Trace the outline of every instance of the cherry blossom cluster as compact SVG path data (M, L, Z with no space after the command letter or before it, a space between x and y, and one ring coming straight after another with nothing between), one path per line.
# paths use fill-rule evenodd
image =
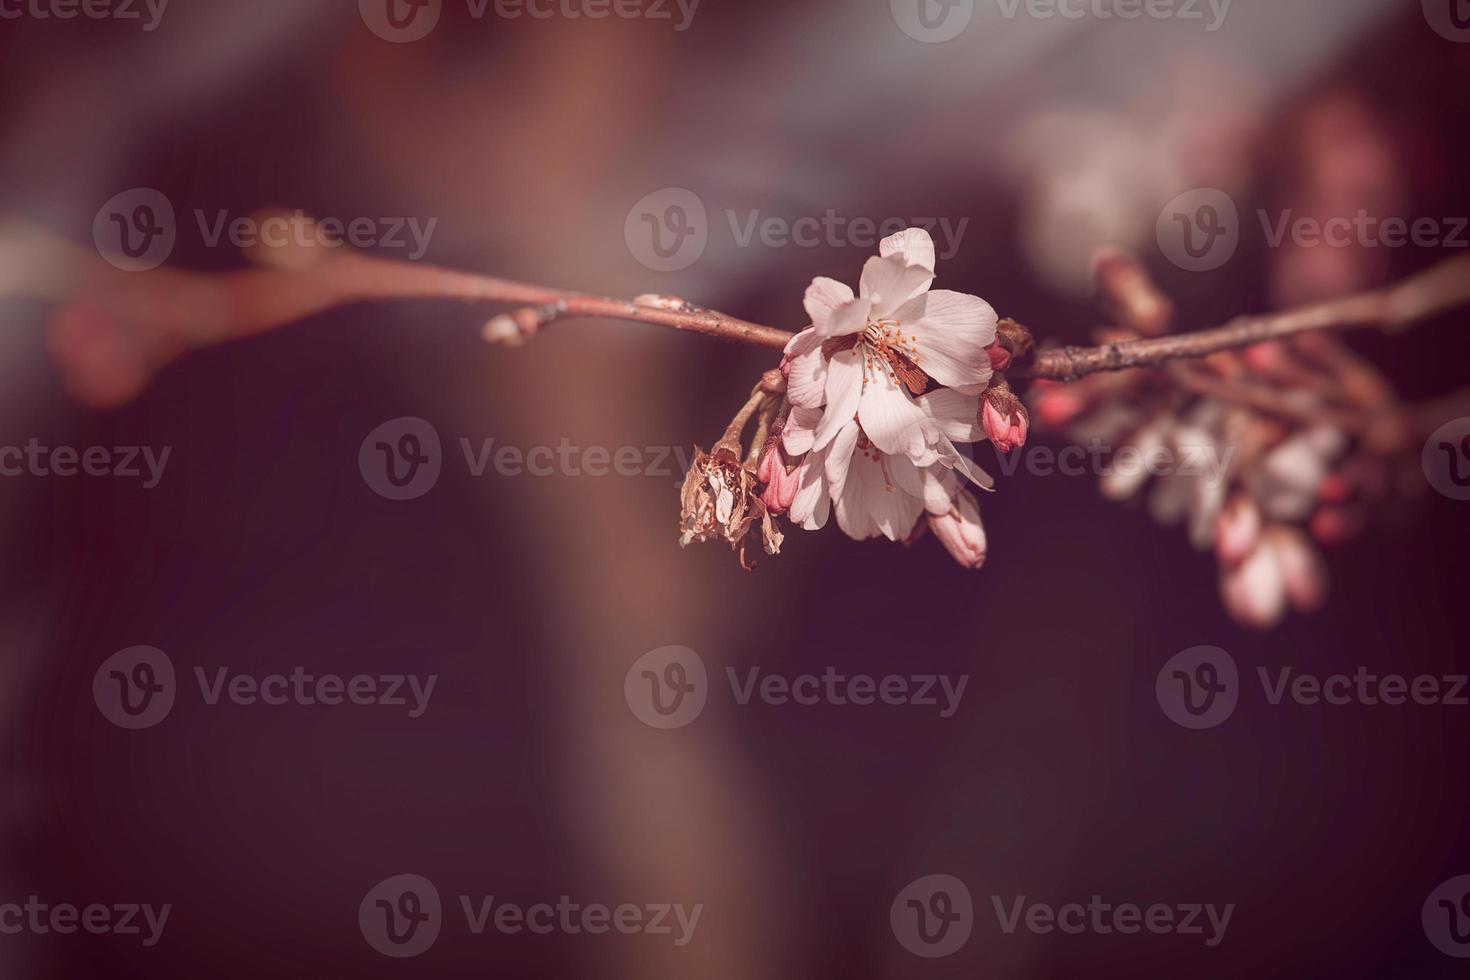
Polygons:
M1161 452L1172 458L1202 455L1225 462L1223 468L1180 468L1158 476L1141 467L1112 467L1103 473L1099 487L1105 498L1143 503L1152 518L1164 526L1183 524L1194 547L1213 552L1219 566L1219 589L1226 611L1239 622L1262 630L1278 624L1288 611L1313 612L1326 600L1328 574L1318 546L1340 543L1361 528L1366 504L1384 496L1391 467L1401 458L1403 435L1393 426L1363 429L1360 416L1336 400L1356 396L1380 407L1388 397L1374 371L1330 335L1302 335L1290 341L1265 343L1212 356L1186 368L1148 369L1090 376L1070 385L1039 381L1029 396L1039 424L1062 433L1071 441L1112 446L1115 458ZM1263 406L1265 392L1279 399L1279 404Z
M813 280L803 301L811 325L788 342L781 366L786 391L758 453L761 515L786 514L792 523L808 531L822 528L834 514L838 525L851 538L909 542L930 529L961 566L978 569L986 562L987 540L973 486L992 490L994 480L974 462L965 446L988 439L1002 452L1024 444L1029 423L1027 412L998 374L1012 359L995 311L978 296L931 288L935 278L935 246L928 232L913 227L881 241L879 255L866 261L857 290L825 276ZM728 469L736 454L726 451L723 465L713 458L686 483L685 541L720 536L736 545L738 528L718 517L743 510L728 491L743 480ZM696 509L704 487L717 500L725 490L732 504L690 518L691 486ZM772 536L763 536L768 553Z

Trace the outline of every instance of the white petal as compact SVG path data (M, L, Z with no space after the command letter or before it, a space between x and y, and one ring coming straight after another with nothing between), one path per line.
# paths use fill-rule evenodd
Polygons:
M816 428L814 448L819 449L825 448L840 429L856 416L863 389L863 365L862 352L856 348L836 354L828 363L826 393L827 406L821 421Z
M917 365L931 377L946 387L966 389L971 393L988 382L994 372L985 348L996 341L997 315L988 303L977 297L949 290L934 290L926 293L904 304L895 315L905 336L911 336L918 350Z
M812 408L820 407L825 402L825 388L827 377L827 362L819 346L817 348L791 358L788 365L787 395L793 405Z
M1193 488L1189 519L1189 537L1194 547L1199 550L1208 550L1214 542L1216 521L1225 501L1227 486L1224 481L1213 481L1198 477L1192 479Z
M1259 547L1238 566L1225 572L1221 581L1222 598L1231 616L1244 624L1264 630L1275 625L1284 616L1286 605L1286 588L1284 575L1271 547Z
M866 454L856 456L845 487L836 504L839 527L852 538L864 539L882 535L896 541L907 538L923 511L922 500L893 485L885 468ZM906 460L895 460L896 465L909 465Z
M1129 499L1140 490L1152 475L1147 461L1165 446L1173 422L1168 416L1162 416L1138 430L1130 440L1114 454L1111 463L1102 473L1099 484L1100 493L1108 499L1118 501ZM1156 520L1165 524L1174 522L1161 516L1175 509L1168 503L1174 499L1162 487L1154 495L1153 506Z
M821 346L823 339L814 328L808 327L793 336L784 349L784 353L792 357L798 356Z
M917 265L933 272L936 266L935 262L936 252L935 245L929 232L923 228L911 227L887 237L880 242L879 249L880 256L885 257L897 256L907 265Z
M804 307L812 323L812 329L823 339L846 335L862 330L867 324L871 302L865 298L854 298L851 288L837 281L824 277L818 277L809 285L804 298Z
M806 458L798 469L796 476L799 482L799 488L788 513L790 521L807 530L818 530L824 526L830 513L830 500L824 473L824 461L822 453L813 453Z
M994 489L994 479L969 456L966 451L955 446L942 436L939 445L939 461L941 465L952 469L983 489L990 490Z
M945 515L954 506L956 498L962 495L967 496L960 488L960 482L954 470L941 466L928 466L919 470L921 481L921 496L925 509L930 513L936 515Z
M722 482L713 485L716 491L715 514L717 521L723 525L728 524L733 512L735 498L733 491Z
M860 295L872 303L870 318L874 319L888 316L913 299L925 293L932 278L932 272L919 265L908 266L898 257L872 257L865 264L860 285Z
M1320 486L1327 473L1327 461L1318 453L1307 433L1287 440L1274 449L1266 456L1256 474L1255 489L1263 510L1271 517L1281 521L1297 521L1305 519L1316 506Z
M873 444L882 452L890 454L920 455L927 449L926 428L929 423L923 412L885 371L872 373L862 392L858 412L863 430Z
M811 452L815 439L815 427L820 421L823 413L820 409L797 406L792 409L783 432L783 445L787 453L795 458Z
M917 398L918 405L927 417L936 424L938 431L951 440L957 442L980 442L986 437L979 421L980 398L947 388L941 388Z
M851 421L842 428L834 439L825 455L825 476L830 495L834 500L841 497L854 457L860 427L855 421Z
M1292 607L1303 612L1317 611L1326 602L1328 586L1327 570L1321 556L1303 533L1293 528L1279 526L1271 530L1268 543L1274 550L1277 562L1282 571L1285 590Z

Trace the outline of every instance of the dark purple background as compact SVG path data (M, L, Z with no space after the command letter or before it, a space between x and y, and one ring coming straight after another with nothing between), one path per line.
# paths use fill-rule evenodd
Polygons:
M959 572L930 540L911 550L792 530L784 554L746 575L720 547L678 550L671 479L470 478L456 459L427 498L394 504L371 493L356 469L361 437L395 415L428 417L456 455L459 435L518 444L709 445L770 356L634 326L567 321L519 352L478 339L488 309L427 302L339 310L274 334L189 355L125 408L90 412L68 401L46 360L39 305L0 304L16 388L4 400L0 444L172 445L170 470L156 491L107 480L4 480L5 844L0 900L143 901L175 905L157 949L122 937L0 938L13 977L655 976L677 963L651 937L467 936L455 907L436 947L417 961L386 961L362 941L356 904L387 875L426 874L444 895L493 894L512 901L705 902L694 947L746 949L769 977L1463 976L1422 934L1419 906L1441 880L1467 872L1467 708L1267 706L1253 681L1231 721L1205 733L1176 728L1154 702L1154 675L1173 653L1203 642L1227 648L1243 670L1464 672L1467 508L1430 493L1330 555L1333 592L1326 610L1260 635L1235 626L1219 608L1213 562L1139 513L1101 500L1091 480L1014 476L983 502L992 556L982 573ZM148 77L152 39L107 25L1 23L6 212L44 220L84 244L98 203L140 184L204 208L304 207L323 214L440 214L432 261L592 290L677 292L757 321L799 327L801 288L815 273L853 280L865 250L794 250L724 276L708 257L686 277L642 271L622 250L622 214L641 193L677 184L723 202L711 143L780 209L785 167L831 157L829 205L853 214L971 215L972 231L941 277L1064 340L1084 340L1095 313L1038 285L1014 249L1016 204L1004 185L941 155L926 169L921 101L909 101L903 134L883 109L857 129L721 130L719 104L692 107L677 94L700 79L750 116L796 116L804 91L751 106L741 79L778 75L856 7L810 5L802 34L776 6L708 0L686 37L644 42L648 24L460 26L408 52L376 42L347 9L262 44L228 79L167 107L128 98ZM1463 102L1470 51L1441 41L1406 2L1294 89L1276 94L1256 194L1281 183L1293 105L1343 83L1433 138L1404 148L1414 214L1470 214L1464 174ZM712 669L969 674L962 710L946 721L920 709L712 705L689 730L647 733L622 704L622 674L640 654L667 643L694 647ZM391 709L207 706L190 689L163 725L138 733L113 728L91 702L92 673L114 651L137 643L162 647L181 669L439 674L431 710L414 721ZM990 909L990 894L1039 900L1236 903L1226 942L1210 950L1197 937L1003 936ZM909 959L888 929L888 903L912 879L937 872L965 879L978 907L970 945L946 961ZM1440 394L1464 381L1469 319L1462 313L1398 337L1353 337L1410 398ZM1212 277L1190 277L1146 256L1192 325L1267 306L1266 255L1248 251ZM178 1L161 31L205 54L244 33L206 20L227 8ZM239 264L186 236L173 260L196 269ZM662 768L671 745L698 745L697 786ZM1006 114L1007 90L974 93L972 126ZM678 867L641 880L642 855L672 852ZM1392 258L1399 275L1439 257L1407 249ZM715 976L693 951L689 976Z

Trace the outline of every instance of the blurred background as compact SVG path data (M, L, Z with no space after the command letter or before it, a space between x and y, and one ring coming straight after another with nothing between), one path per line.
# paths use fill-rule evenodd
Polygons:
M0 479L4 792L0 796L0 902L171 904L157 944L127 934L0 934L3 977L686 977L1453 976L1465 968L1428 939L1420 914L1431 891L1470 868L1466 778L1470 709L1446 705L1270 705L1254 672L1464 674L1467 505L1430 492L1331 553L1328 605L1264 634L1241 629L1221 611L1213 561L1139 511L1103 501L1092 478L1016 474L983 500L992 556L980 573L960 571L931 539L907 549L791 530L783 553L746 574L722 547L677 548L677 460L653 452L713 443L773 354L632 324L567 319L516 351L485 344L478 329L496 308L435 300L338 308L276 332L188 353L127 403L101 410L71 398L47 346L48 303L0 298L0 446L170 447L161 480L23 475ZM941 286L979 294L1044 337L1083 344L1096 327L1088 262L1101 244L1136 250L1177 305L1183 328L1375 287L1454 255L1453 247L1273 247L1253 215L1470 215L1464 112L1470 57L1460 0L1238 0L1127 20L1106 0L1055 8L1022 0L634 3L638 16L588 16L596 0L506 6L334 0L181 0L62 19L63 0L0 0L0 222L28 222L90 249L100 208L136 187L158 191L178 215L170 265L209 273L245 267L239 251L201 227L273 207L434 229L417 261L617 296L668 292L763 324L802 327L801 291L815 274L853 282L874 245L860 222L934 222ZM693 937L471 931L459 896L528 906L569 896L579 903L703 905ZM1221 943L1193 935L1005 932L991 901L1085 902L1235 905ZM953 716L916 706L738 703L724 678L768 673L968 676ZM428 708L208 703L194 678L233 674L437 675ZM1227 724L1187 731L1160 711L1153 685L1170 656L1201 643L1225 648L1249 680ZM1351 336L1408 399L1431 399L1465 382L1464 313L1393 336ZM1225 191L1244 215L1238 250L1218 269L1192 273L1171 262L1154 236L1165 203L1201 186ZM696 650L710 673L708 705L688 727L658 731L631 711L623 681L641 655L672 644ZM128 731L100 712L92 683L109 656L140 644L164 650L179 675L173 710L156 726ZM916 958L897 937L889 907L912 881L939 873L963 880L975 905L969 941L945 958ZM358 921L365 895L401 873L433 881L445 909L437 942L412 959L383 956ZM427 421L442 441L443 472L416 500L388 500L358 468L368 433L406 415ZM637 447L637 475L473 473L460 449L499 446ZM695 199L693 250L665 256L637 238L640 213ZM748 231L834 215L809 245ZM366 250L409 260L384 234Z

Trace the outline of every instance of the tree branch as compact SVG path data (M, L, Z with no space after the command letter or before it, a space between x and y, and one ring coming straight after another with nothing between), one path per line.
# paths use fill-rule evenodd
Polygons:
M265 332L340 305L425 297L516 304L519 308L491 319L483 332L489 341L521 344L543 326L563 316L602 317L663 326L770 349L782 349L794 334L693 305L676 297L652 294L624 300L370 256L344 248L294 245L283 248L253 247L245 255L258 268L227 273L200 273L164 267L145 272L122 272L96 255L39 228L11 225L0 229L0 294L84 304L117 319L133 352L127 379L110 386L73 378L72 389L92 404L115 404L136 394L152 374L186 350ZM1470 256L1448 261L1389 288L1276 314L1242 317L1222 327L1195 333L1104 344L1097 347L1058 347L1021 355L1009 373L1019 378L1071 380L1092 374L1195 358L1309 331L1372 327L1395 329L1470 301ZM66 338L56 347L66 369Z
M1114 343L1088 348L1066 346L1038 351L1031 363L1019 365L1013 373L1019 377L1068 381L1099 372L1157 365L1181 359L1200 358L1221 351L1236 349L1309 331L1375 327L1392 331L1470 301L1470 256L1441 263L1427 271L1384 289L1316 304L1276 314L1241 317L1221 327L1188 334Z

